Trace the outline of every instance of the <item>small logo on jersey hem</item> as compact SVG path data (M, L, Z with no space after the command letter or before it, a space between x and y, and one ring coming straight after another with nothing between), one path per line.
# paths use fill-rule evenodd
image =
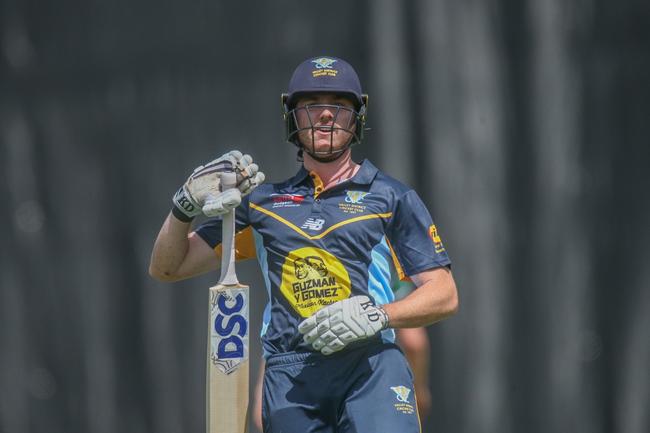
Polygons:
M270 195L273 203L272 208L289 207L296 207L301 205L305 198L305 195L289 194L281 194L275 193Z
M409 400L409 396L412 390L407 387L400 385L401 386L389 387L395 394L398 403L394 403L394 406L397 411L406 414L412 414L416 411L414 407Z

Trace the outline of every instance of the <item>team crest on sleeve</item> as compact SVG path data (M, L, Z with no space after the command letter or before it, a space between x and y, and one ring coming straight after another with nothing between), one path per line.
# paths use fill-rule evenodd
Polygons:
M439 235L438 234L435 224L432 224L429 229L429 233L432 240L434 244L435 252L437 253L441 253L445 251L442 241Z
M349 274L340 261L330 253L322 249L311 247L306 247L292 251L288 254L282 267L282 275L281 292L289 303L301 317L308 317L325 306L349 297L351 293L351 287Z
M405 386L401 385L400 386L390 387L395 394L396 399L399 403L394 403L394 408L398 411L405 414L412 414L416 411L414 407L409 400L411 389Z

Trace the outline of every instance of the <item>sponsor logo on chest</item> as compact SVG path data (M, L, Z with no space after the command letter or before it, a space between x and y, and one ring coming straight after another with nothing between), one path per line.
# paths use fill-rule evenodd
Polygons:
M308 317L325 306L350 297L351 293L351 283L349 274L339 259L327 251L313 247L305 247L288 252L282 268L282 279L280 290L288 302L299 315L304 318Z
M291 207L296 207L301 205L305 198L305 195L289 194L281 194L275 193L270 196L272 200L272 208Z

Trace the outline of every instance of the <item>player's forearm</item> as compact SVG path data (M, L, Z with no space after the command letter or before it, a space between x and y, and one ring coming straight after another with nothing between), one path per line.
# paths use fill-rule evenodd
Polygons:
M179 220L170 213L163 224L154 245L150 263L149 272L152 277L162 281L173 281L177 280L177 272L187 254L189 247L188 235L191 227L191 222L183 222Z
M404 299L382 306L388 316L390 328L411 328L429 325L453 315L458 310L458 297L455 283L450 271L445 268L440 268L427 275L425 280L418 281L418 277L413 278L418 287Z

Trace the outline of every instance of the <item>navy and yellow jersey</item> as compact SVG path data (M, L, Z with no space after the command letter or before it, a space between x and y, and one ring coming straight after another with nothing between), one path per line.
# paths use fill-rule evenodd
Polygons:
M429 213L415 191L383 173L368 161L364 161L355 176L323 192L323 183L317 175L301 168L295 176L282 183L261 185L243 199L236 211L236 256L238 260L257 257L262 271L269 298L263 317L262 338L265 355L310 349L296 329L299 323L323 307L351 296L368 295L378 304L388 303L394 300L393 288L397 280L435 268L451 264ZM214 219L203 224L196 231L215 251L217 255L221 256L221 219ZM391 329L382 333L383 340L392 341L395 337Z

